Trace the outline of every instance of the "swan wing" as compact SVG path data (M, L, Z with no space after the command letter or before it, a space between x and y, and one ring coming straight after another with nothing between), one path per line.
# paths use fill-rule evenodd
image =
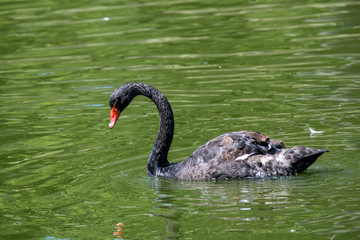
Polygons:
M220 159L224 161L239 160L243 160L250 156L254 154L261 154L267 153L271 146L271 141L266 135L256 132L239 131L241 132L237 132L227 133L213 139L209 141L194 151L186 161L195 165L203 163L208 163L215 159Z

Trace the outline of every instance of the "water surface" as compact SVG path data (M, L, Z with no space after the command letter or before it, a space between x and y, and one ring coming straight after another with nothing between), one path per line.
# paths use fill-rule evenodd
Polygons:
M321 1L315 2L257 1L151 1L130 2L109 0L80 2L14 1L1 3L0 18L0 158L0 239L293 239L360 239L360 182L359 173L360 33L360 3L356 1ZM296 176L271 179L252 179L206 182L185 182L147 177L145 164L157 134L158 118L156 108L146 97L137 97L122 115L114 129L108 129L109 114L108 99L113 89L129 81L141 81L157 88L167 96L173 108L176 127L169 160L173 162L184 160L201 144L225 132L244 130L258 131L286 142L288 146L304 145L331 150L305 172ZM310 134L309 128L324 133Z

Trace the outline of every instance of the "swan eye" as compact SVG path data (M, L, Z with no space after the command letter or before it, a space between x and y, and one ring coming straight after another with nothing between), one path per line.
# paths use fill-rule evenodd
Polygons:
M109 103L110 107L110 110L115 107L116 110L116 106L120 101L117 99L115 99L115 100Z

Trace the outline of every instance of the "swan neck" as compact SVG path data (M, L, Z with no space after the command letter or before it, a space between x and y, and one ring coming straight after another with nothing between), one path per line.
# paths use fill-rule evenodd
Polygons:
M141 84L139 93L149 98L154 102L157 107L159 114L159 120L160 122L159 127L158 134L151 153L148 160L147 166L148 174L151 176L159 175L162 168L171 164L167 161L167 157L171 144L173 138L174 130L174 122L173 113L170 104L166 98L161 92L154 88L150 86L145 84Z

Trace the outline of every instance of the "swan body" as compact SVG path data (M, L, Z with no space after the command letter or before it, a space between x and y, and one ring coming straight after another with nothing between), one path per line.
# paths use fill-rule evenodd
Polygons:
M135 96L139 95L143 95L150 98L156 105L158 109L160 117L160 125L158 135L147 163L148 176L154 176L187 180L224 179L255 177L261 177L284 176L294 175L305 170L316 161L319 156L329 151L325 149L317 149L298 146L288 149L282 141L270 139L267 135L256 132L242 131L223 134L209 141L197 149L185 160L181 162L172 164L168 162L167 156L172 140L174 132L174 120L171 107L165 96L156 89L146 84L142 83L130 82L119 87L111 94L109 102L110 108L110 122L109 127L113 128L120 114L130 103Z

